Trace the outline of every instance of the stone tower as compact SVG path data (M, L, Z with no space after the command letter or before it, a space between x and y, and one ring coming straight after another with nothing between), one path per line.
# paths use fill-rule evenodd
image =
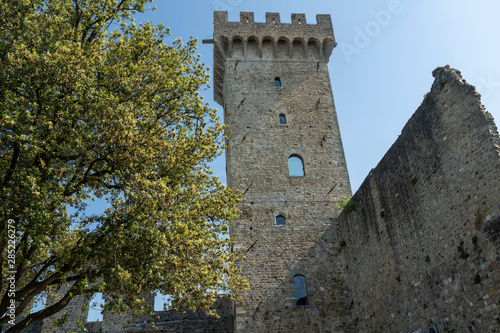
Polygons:
M291 23L281 23L279 13L266 13L266 23L255 23L253 12L240 12L240 22L228 22L227 12L214 12L214 39L203 42L214 44L214 98L224 109L224 120L230 131L226 153L226 162L228 186L244 194L241 206L242 214L234 223L231 231L235 239L235 248L245 251L247 259L242 265L243 274L249 279L249 289L245 294L245 304L236 306L235 326L237 332L293 331L298 328L305 332L319 331L322 284L308 273L317 267L308 267L307 258L317 256L309 252L324 231L331 227L335 216L335 203L351 192L327 65L331 53L336 44L330 15L316 15L317 24L307 24L305 14L291 14Z

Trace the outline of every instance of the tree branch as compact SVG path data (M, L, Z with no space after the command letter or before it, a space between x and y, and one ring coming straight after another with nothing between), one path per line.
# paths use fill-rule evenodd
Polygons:
M53 274L48 278L41 282L40 282L29 288L24 288L16 292L16 301L22 299L21 303L17 306L16 311L22 312L22 311L36 295L43 291L56 280L60 279L64 274L70 271L73 267L74 260L63 266L60 271ZM5 293L0 306L0 313L4 314L4 317L0 320L0 324L4 323L8 318L5 314L7 310L7 307L10 302L10 298L8 297L8 293ZM22 296L27 294L27 296L23 298Z
M14 171L16 167L20 152L20 146L19 144L16 140L14 143L13 152L10 165L4 178L4 180L0 188L0 193L7 186L11 179Z
M60 301L42 310L35 313L30 314L25 318L4 333L18 333L28 326L32 323L43 319L51 316L55 314L67 306L71 299L77 295L76 293L77 289L73 286L63 297Z

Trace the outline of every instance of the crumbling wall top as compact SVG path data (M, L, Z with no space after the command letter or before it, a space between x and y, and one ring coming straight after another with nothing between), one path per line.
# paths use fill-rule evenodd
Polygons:
M436 79L434 83L433 87L438 84L441 84L447 81L451 80L455 80L462 81L462 76L460 71L456 69L450 67L450 65L446 65L446 66L437 67L432 73L433 77Z

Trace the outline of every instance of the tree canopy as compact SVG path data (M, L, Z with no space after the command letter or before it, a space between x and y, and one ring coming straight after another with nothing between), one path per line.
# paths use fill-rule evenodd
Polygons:
M223 147L224 128L213 109L203 102L197 91L209 82L206 70L195 54L196 41L167 40L170 33L166 27L149 24L134 25L133 14L143 12L149 0L0 0L0 234L2 290L0 296L1 323L15 333L31 323L59 312L77 295L102 292L112 298L105 304L105 311L142 310L145 296L158 292L173 296L172 309L183 307L209 309L217 292L223 290L234 299L246 284L235 264L242 256L231 251L231 240L227 237L228 227L237 214L238 197L211 173L207 164L220 154ZM15 270L16 326L8 325L9 274ZM93 198L107 198L109 207L101 214L85 214L85 207ZM29 313L35 300L48 296L50 292L61 293L41 310ZM16 238L15 267L9 266L9 232L13 224Z

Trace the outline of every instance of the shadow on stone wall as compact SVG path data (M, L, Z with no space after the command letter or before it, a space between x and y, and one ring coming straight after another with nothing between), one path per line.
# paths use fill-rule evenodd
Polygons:
M500 222L500 144L496 127L490 114L485 111L475 88L463 80L459 72L447 66L434 70L435 80L430 93L426 95L422 104L403 129L401 135L366 179L351 201L355 208L352 212L343 212L338 220L341 236L346 241L345 256L349 296L352 300L353 315L358 319L360 331L426 331L431 324L435 324L442 332L458 332L463 330L483 332L498 332L500 328L498 305L500 305L500 243L499 238Z

